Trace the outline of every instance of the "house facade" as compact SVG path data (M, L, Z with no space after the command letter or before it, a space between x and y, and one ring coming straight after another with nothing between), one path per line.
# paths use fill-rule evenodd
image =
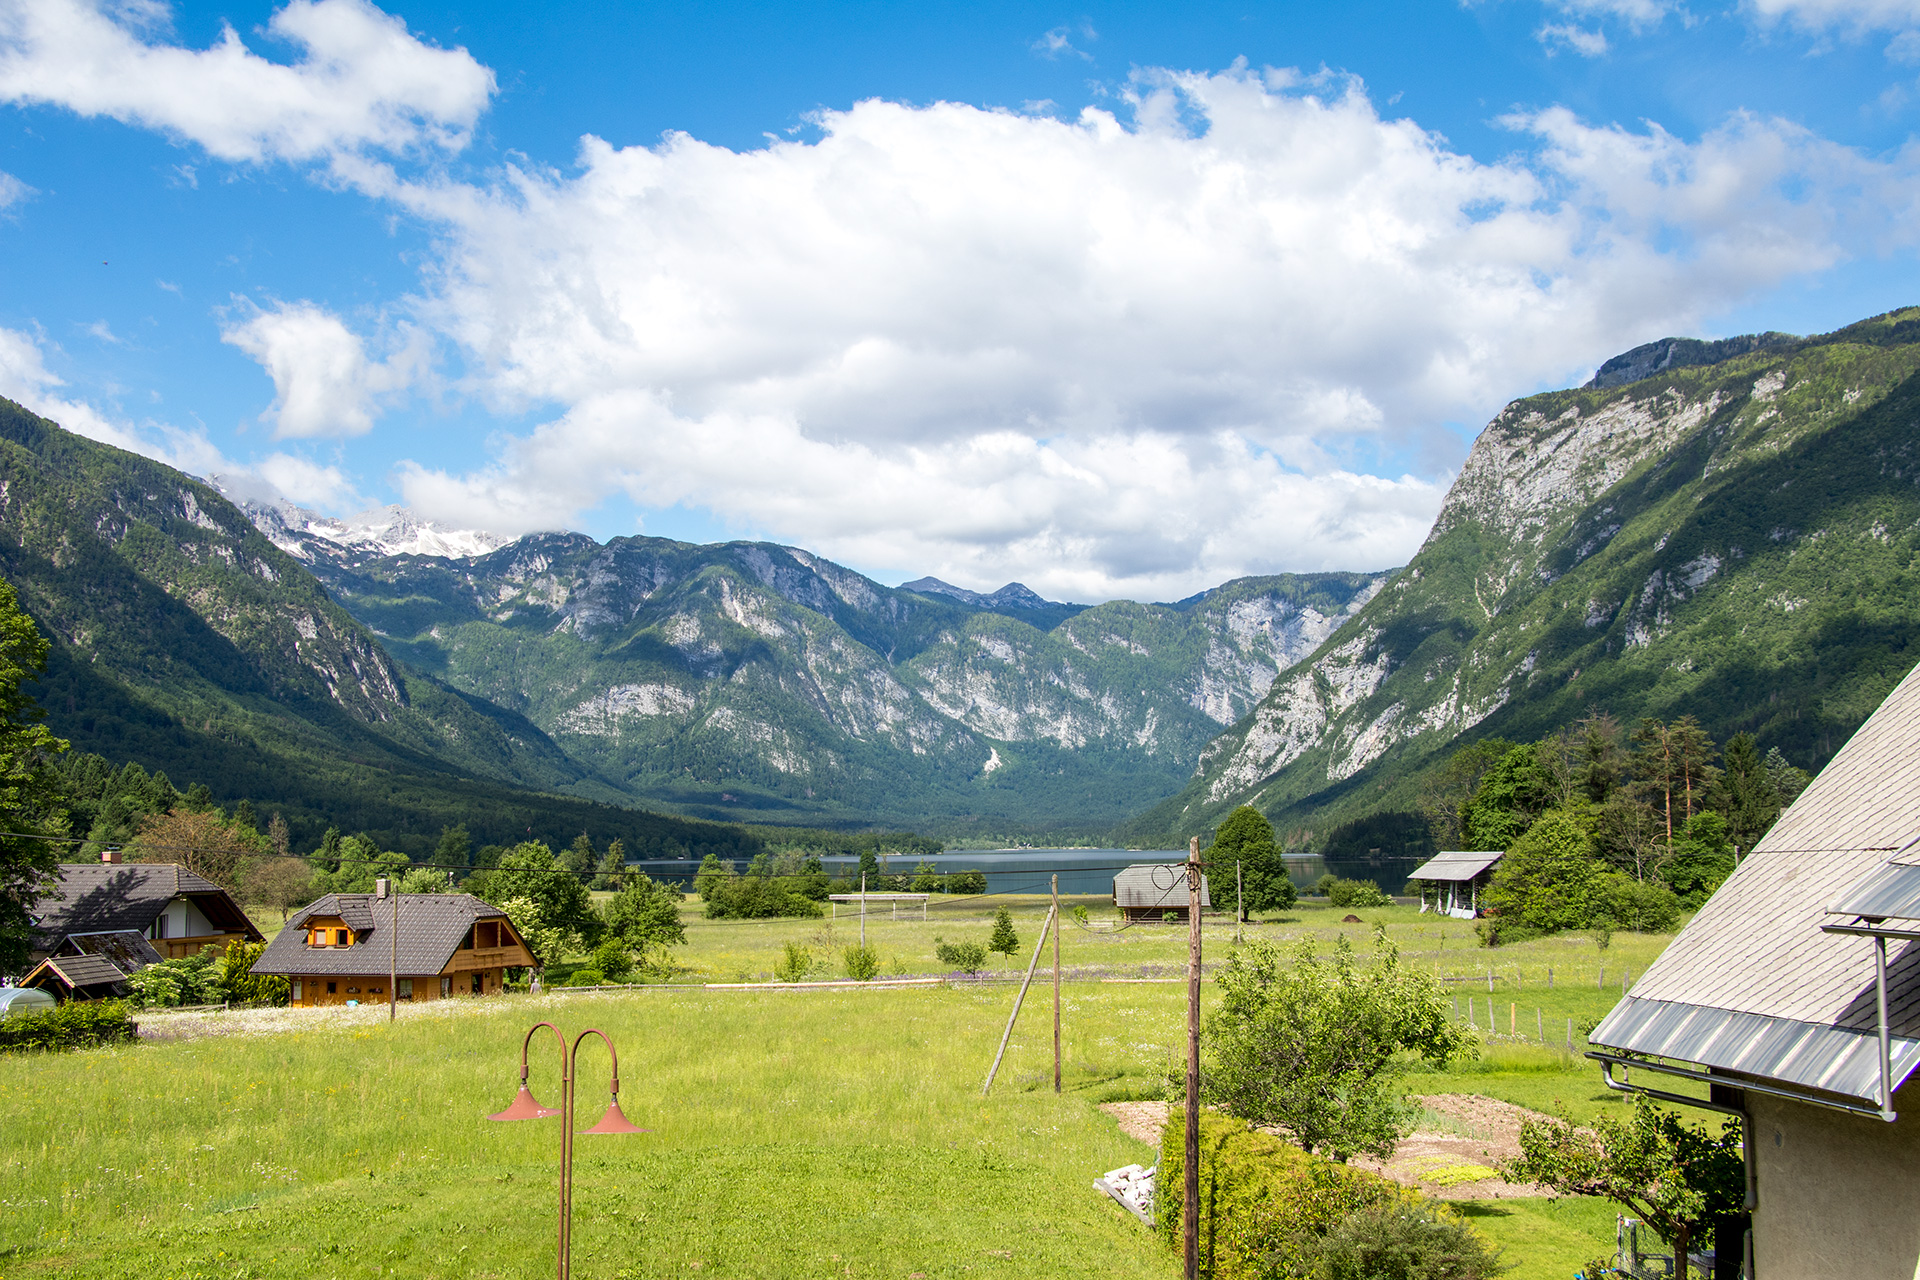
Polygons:
M1836 1276L1911 1277L1920 1272L1920 1220L1909 1208L1920 1199L1920 1086L1909 1082L1920 1059L1920 696L1920 668L1900 683L1588 1039L1610 1085L1744 1119L1750 1223L1716 1231L1718 1251L1736 1251L1751 1280Z
M295 915L251 967L254 973L285 976L289 980L293 1007L321 1007L387 1001L391 980L396 1001L420 1002L465 995L497 995L504 991L506 969L532 966L536 961L504 912L469 894L399 894L386 897L363 893L326 895Z
M19 982L54 991L64 998L86 998L123 993L124 977L140 968L165 959L187 957L208 949L224 950L233 941L262 942L266 939L228 891L179 865L167 863L122 863L118 851L107 851L100 862L59 865L54 885L37 899L32 914L29 968Z

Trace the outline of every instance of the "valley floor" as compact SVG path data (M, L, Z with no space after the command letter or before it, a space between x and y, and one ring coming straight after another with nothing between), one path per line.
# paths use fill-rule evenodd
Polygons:
M1051 1094L1051 987L1036 979L991 1097L979 1093L1045 906L1030 899L1015 904L1022 949L997 980L918 988L557 993L411 1007L390 1027L383 1009L147 1015L141 1045L85 1053L0 1057L0 1276L231 1277L409 1276L503 1280L551 1273L558 1123L488 1124L514 1096L521 1034L538 1019L607 1030L621 1050L622 1107L646 1135L580 1137L576 1154L574 1252L581 1276L1175 1276L1178 1262L1089 1183L1105 1170L1153 1159L1099 1104L1155 1096L1179 1051L1184 990L1172 977L1185 954L1184 927L1067 928L1063 934L1065 1096ZM1346 913L1310 906L1248 929L1249 935L1327 943L1344 931L1366 950L1378 919L1412 965L1435 966L1487 1027L1487 962L1494 961L1493 1020L1478 1062L1412 1078L1417 1095L1476 1095L1586 1118L1620 1105L1563 1040L1617 1000L1620 970L1640 971L1668 939L1619 936L1604 954L1586 939L1549 940L1491 954L1470 944L1468 926L1399 909ZM1612 1211L1604 1204L1523 1197L1455 1201L1507 1250L1516 1277L1566 1278L1612 1242ZM769 973L790 940L832 956L857 938L858 920L760 922L691 921L682 961L698 975L727 982ZM867 921L887 971L934 972L933 938L984 937L999 897L937 904L928 922ZM604 1107L607 1070L602 1049L582 1050L579 1129ZM536 1040L530 1084L545 1103L559 1099L554 1048ZM1207 923L1209 958L1224 958L1234 925Z

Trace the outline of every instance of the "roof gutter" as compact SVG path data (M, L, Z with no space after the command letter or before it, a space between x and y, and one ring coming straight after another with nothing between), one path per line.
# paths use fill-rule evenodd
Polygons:
M1602 1064L1603 1081L1608 1088L1619 1092L1640 1093L1669 1102L1735 1115L1743 1114L1739 1109L1697 1098L1657 1090L1614 1079L1612 1069L1617 1066L1630 1070L1637 1069L1673 1076L1711 1086L1716 1084L1861 1116L1889 1121L1897 1119L1896 1114L1884 1108L1845 1102L1806 1091L1756 1082L1740 1076L1719 1075L1677 1067L1643 1058L1590 1049L1583 1055Z

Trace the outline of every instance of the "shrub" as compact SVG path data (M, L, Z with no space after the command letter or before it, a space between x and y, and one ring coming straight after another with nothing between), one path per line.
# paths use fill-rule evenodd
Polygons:
M70 1001L50 1011L18 1015L0 1020L0 1051L51 1050L77 1049L135 1041L136 1029L129 1015L129 1007L125 1001Z
M1373 908L1391 906L1391 898L1371 881L1333 877L1323 877L1330 905L1342 908Z
M1667 886L1655 881L1636 881L1623 873L1613 872L1602 877L1597 890L1597 916L1615 927L1640 932L1670 932L1677 926L1681 909L1681 899Z
M1397 1199L1398 1189L1386 1178L1309 1154L1279 1138L1249 1129L1245 1123L1210 1112L1200 1116L1199 1238L1200 1274L1216 1280L1255 1280L1300 1274L1321 1237L1358 1210ZM1164 1130L1155 1201L1156 1228L1164 1241L1177 1250L1181 1247L1184 1199L1184 1111L1173 1107Z
M811 972L813 960L810 950L799 944L788 941L785 945L783 958L774 971L774 977L781 982L793 983L805 980Z
M844 949L843 958L846 972L849 978L859 981L868 981L873 979L879 971L879 956L876 948L865 946L853 946Z
M951 944L944 943L936 936L936 956L939 961L971 975L976 975L984 969L988 952L982 944L970 941Z
M1314 1280L1489 1280L1506 1270L1490 1243L1449 1208L1406 1194L1360 1208L1349 1214L1306 1251L1307 1263L1304 1275Z
M169 959L149 966L130 975L126 981L135 1007L171 1007L222 1002L228 998L228 991L222 982L225 965L215 963L222 958L219 952L203 951L190 957Z
M592 953L590 964L610 981L622 983L631 977L633 970L633 958L624 937L607 937Z
M568 977L564 985L575 987L601 986L607 983L606 974L591 965L587 965L574 970Z
M219 964L220 982L230 999L245 1003L278 1006L285 1006L290 1000L290 982L285 976L252 973L251 968L265 950L265 944L235 940L228 945Z
M950 894L983 894L987 892L987 880L984 871L976 869L951 873L947 878L946 891Z
M754 875L721 877L709 883L706 899L706 917L716 919L754 919L784 917L817 918L826 914L817 902L790 888L783 878Z

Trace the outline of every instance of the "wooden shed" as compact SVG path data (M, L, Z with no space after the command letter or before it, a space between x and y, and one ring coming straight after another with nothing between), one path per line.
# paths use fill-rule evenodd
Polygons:
M532 966L536 960L503 911L469 894L401 894L392 900L363 893L326 895L295 915L252 966L252 972L288 977L293 1007L315 1007L387 1001L389 976L397 970L396 999L409 1003L462 995L494 995L503 992L506 968Z
M1459 919L1474 919L1478 914L1477 892L1487 884L1505 852L1497 851L1442 851L1414 871L1408 878L1420 886L1421 912L1432 911Z
M1178 921L1185 922L1188 917L1189 890L1184 865L1177 863L1131 865L1116 874L1113 884L1113 902L1126 920L1164 921L1170 911ZM1204 872L1201 879L1200 898L1203 911L1211 908L1208 882Z

